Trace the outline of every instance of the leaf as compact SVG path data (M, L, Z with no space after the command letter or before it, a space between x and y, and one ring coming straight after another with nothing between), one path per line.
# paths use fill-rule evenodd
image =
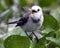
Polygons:
M11 12L10 9L8 9L2 12L1 13L0 17L3 17L10 12Z
M10 17L11 19L13 12L13 10L12 12L10 8L9 10L5 15L4 14L2 18L3 18L6 23Z
M13 0L4 0L6 5L9 7L12 5L13 5Z
M36 44L35 48L45 48L46 41L45 37L41 38L40 38L38 43Z
M42 7L46 7L51 5L57 1L58 0L38 0L39 5Z
M26 37L17 35L11 35L13 36L9 36L4 42L4 47L7 48L29 48L30 44L30 40Z
M60 31L56 31L56 37L57 39L60 38Z
M26 0L19 0L20 4L20 9L26 6L27 4Z
M56 38L56 33L53 31L50 32L46 34L44 34L44 37L52 37Z
M0 13L4 8L0 2Z
M35 0L26 0L27 4L27 5L31 5Z
M48 34L49 32L53 31L53 29L48 27L46 28L43 30L42 29L42 33Z
M52 29L50 30L54 29L52 30L59 30L59 24L56 19L52 16L45 14L44 17L44 22L42 26L43 29L50 28Z
M52 44L60 47L60 38L58 39L51 37L46 37L46 39L52 42Z
M8 34L11 35L22 35L20 34L25 32L19 27L14 28L12 31L9 27L9 31Z
M3 39L0 38L0 48L4 48L3 43Z
M57 35L53 33L55 32L49 32L49 33L45 35L41 38L40 38L38 43L34 46L37 48L45 48L47 43L48 42L50 42L45 38L48 37L55 37Z
M58 22L60 25L60 7L58 7L56 8L50 11L52 12L50 13Z

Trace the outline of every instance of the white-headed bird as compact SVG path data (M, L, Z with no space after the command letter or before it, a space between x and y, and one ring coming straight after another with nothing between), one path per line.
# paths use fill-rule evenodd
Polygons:
M38 41L38 38L37 37L34 33L35 31L41 27L44 19L43 17L43 13L41 7L40 7L36 5L31 7L31 11L27 12L29 13L24 14L22 18L17 21L11 22L8 24L12 24L16 23L17 24L16 27L19 26L24 30L27 35L28 36L30 36L26 33L28 32L32 32Z

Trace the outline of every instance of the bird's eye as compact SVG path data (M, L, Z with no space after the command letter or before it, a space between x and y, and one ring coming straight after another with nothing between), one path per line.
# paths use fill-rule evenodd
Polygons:
M37 10L40 11L40 9Z

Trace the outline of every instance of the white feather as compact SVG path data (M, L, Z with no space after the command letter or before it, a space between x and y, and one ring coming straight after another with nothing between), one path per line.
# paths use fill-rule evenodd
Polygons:
M41 10L36 13L32 14L32 12L29 16L29 19L27 23L23 26L21 26L23 30L27 31L28 32L36 31L39 27L41 27L44 19L43 16L42 9L38 6L34 6L30 9L33 10L37 11L39 9ZM31 18L36 19L34 20L40 19L40 21L36 23L33 22Z

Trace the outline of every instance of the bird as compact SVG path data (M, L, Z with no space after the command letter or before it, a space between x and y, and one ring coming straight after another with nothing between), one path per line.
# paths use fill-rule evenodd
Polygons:
M32 34L36 37L37 41L38 39L35 33L34 32L40 28L41 28L42 25L44 20L42 9L40 6L36 5L35 5L31 7L30 11L24 14L23 17L22 17L17 21L7 23L10 24L15 24L16 22L16 28L18 26L22 28L26 34L28 36L30 36L26 33L28 32L32 32Z

